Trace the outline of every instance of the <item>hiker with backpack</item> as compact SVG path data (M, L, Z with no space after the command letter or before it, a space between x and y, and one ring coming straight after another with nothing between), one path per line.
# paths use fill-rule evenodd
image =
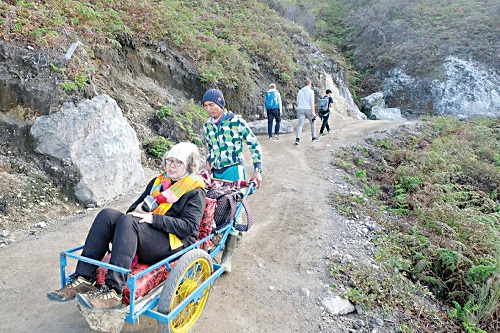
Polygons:
M326 127L327 132L331 134L331 130L329 125L328 122L330 114L330 108L333 107L333 98L331 97L332 93L331 89L327 89L324 96L319 100L318 105L318 109L319 116L322 121L322 124L320 130L320 136L324 136L325 134L323 133Z
M282 111L282 103L280 94L276 87L274 83L269 84L269 90L266 92L264 102L264 117L267 117L268 121L268 130L269 140L275 139L279 139L279 133ZM273 119L277 119L276 120L274 135L272 133Z

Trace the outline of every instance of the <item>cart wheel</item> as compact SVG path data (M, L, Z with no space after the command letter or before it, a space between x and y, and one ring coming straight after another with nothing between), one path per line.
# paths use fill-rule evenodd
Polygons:
M188 296L203 282L211 276L213 270L212 259L208 253L199 249L194 249L181 256L170 273L163 288L158 304L158 312L167 314ZM181 333L192 332L206 305L210 292L210 286L202 292L203 294L198 301L189 303L179 314L168 323L158 322L159 330L162 333Z

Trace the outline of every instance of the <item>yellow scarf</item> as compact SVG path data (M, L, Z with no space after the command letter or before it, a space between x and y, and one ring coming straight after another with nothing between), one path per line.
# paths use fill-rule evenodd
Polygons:
M156 198L158 195L162 194L163 202L159 203L159 205L153 212L154 214L163 215L170 209L173 203L177 202L182 195L197 188L204 188L204 183L202 179L196 175L190 174L180 179L172 185L172 179L168 177L165 173L161 173L156 179L151 190L151 195ZM174 234L169 233L170 246L172 250L176 249L183 246L182 241ZM163 188L163 192L160 192L160 188Z

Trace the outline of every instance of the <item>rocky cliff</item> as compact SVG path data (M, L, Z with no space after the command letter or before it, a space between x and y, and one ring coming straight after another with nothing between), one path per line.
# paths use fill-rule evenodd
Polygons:
M400 107L406 114L415 116L427 112L431 112L437 115L452 115L464 118L476 116L500 117L500 73L492 67L473 61L468 61L452 56L448 56L442 65L442 74L439 79L430 79L425 76L412 76L405 73L404 69L398 67L389 71L383 82L383 90L387 104Z

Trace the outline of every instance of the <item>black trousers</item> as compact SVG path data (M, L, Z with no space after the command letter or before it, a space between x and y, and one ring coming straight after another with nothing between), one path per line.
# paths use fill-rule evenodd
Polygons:
M320 130L320 134L323 134L324 129L326 128L328 132L330 131L330 127L328 123L329 118L330 114L329 112L328 114L324 116L320 116L320 117L322 120L322 124Z
M131 263L136 253L140 262L151 265L158 262L181 249L174 251L170 250L169 237L167 233L154 228L149 223L138 223L140 219L113 209L104 208L96 217L91 227L86 239L82 255L89 258L97 260L101 260L109 249L109 244L112 243L112 252L110 260L110 264L126 268L130 268ZM107 274L105 284L121 292L126 281L126 275L110 269ZM84 277L91 278L95 277L98 266L79 261L76 268L75 273Z
M273 124L273 120L276 119L275 129L274 134L279 135L280 125L281 119L280 110L281 109L277 108L275 109L271 109L267 110L268 124L268 134L270 138L273 136L272 128Z

